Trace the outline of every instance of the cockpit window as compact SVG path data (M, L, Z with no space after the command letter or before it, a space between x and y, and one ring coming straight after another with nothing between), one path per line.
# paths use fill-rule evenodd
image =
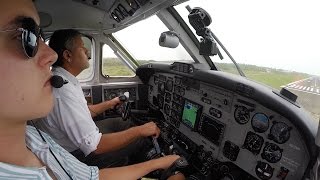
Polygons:
M168 29L160 20L157 16L152 16L152 17L137 23L114 34L114 35L119 41L133 56L140 65L146 63L158 61L171 63L175 61L188 61L193 62L192 58L182 46L181 44L176 48L170 49L172 48L167 48L159 46L159 38L162 32L168 31Z
M124 61L117 56L115 54L112 50L108 45L104 44L102 50L103 48L102 55L102 74L106 77L131 77L135 76L135 72L131 69L128 66Z

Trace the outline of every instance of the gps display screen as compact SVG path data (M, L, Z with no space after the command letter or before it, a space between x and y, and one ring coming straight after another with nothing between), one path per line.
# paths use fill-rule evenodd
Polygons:
M194 103L187 100L185 100L185 102L182 117L182 122L189 127L193 129L194 128L195 128L196 123L199 118L200 111L202 107L202 106L199 105Z

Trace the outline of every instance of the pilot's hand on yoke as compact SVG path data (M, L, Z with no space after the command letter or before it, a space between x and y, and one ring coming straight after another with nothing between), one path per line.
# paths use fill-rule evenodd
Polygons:
M172 166L172 165L176 160L180 158L180 156L178 155L169 155L165 156L161 159L165 159L163 161L166 165L162 168L165 170ZM180 171L179 173L171 175L172 176L168 177L168 180L184 180L185 178L185 177Z

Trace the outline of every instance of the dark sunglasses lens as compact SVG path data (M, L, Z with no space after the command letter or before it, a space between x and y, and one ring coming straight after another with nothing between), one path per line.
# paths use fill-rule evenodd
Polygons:
M23 46L25 52L29 58L34 57L36 55L38 48L38 37L32 32L28 30L24 30L22 34Z

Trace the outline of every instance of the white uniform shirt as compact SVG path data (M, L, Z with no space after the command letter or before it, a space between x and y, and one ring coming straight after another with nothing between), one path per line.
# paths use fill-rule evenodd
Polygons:
M14 165L6 163L0 162L0 179L19 179L32 180L37 179L50 180L52 179L48 173L47 168L49 168L57 179L65 180L70 179L68 175L65 172L66 171L74 180L89 180L98 179L99 173L98 167L88 166L81 162L60 146L51 139L47 134L43 133L42 134L46 142L43 141L39 134L34 127L28 126L26 128L26 144L29 149L46 165L40 168L32 167L26 167ZM50 151L49 147L61 164L61 167ZM62 170L62 166L66 170Z
M54 107L51 113L45 118L41 120L36 122L37 127L42 130L48 134L59 144L68 151L71 152L76 150L81 149L86 156L98 148L97 147L102 135L99 131L92 118L85 98L80 84L78 80L70 73L64 69L60 67L56 67L52 69L54 75L59 75L64 79L68 81L68 83L63 85L61 88L53 88L54 99Z

